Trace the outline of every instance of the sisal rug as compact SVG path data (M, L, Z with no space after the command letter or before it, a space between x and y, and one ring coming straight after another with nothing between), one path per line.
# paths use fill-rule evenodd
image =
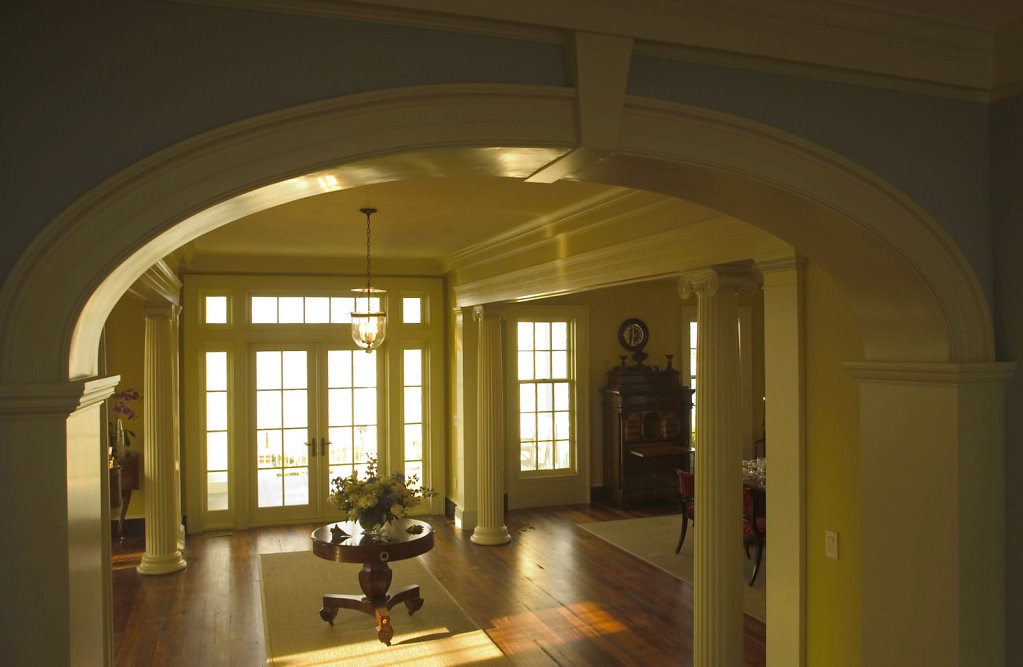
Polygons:
M388 647L377 639L375 617L357 611L341 609L331 626L319 617L324 593L361 594L357 576L362 565L330 562L317 557L310 551L260 555L260 580L267 658L267 664L284 667L346 664L369 665L389 665L415 663L417 667L427 665L506 664L507 660L486 634L470 619L438 581L414 558L389 564L393 573L391 592L413 584L419 584L425 605L410 617L404 604L399 604L390 610L394 635Z
M688 583L693 584L693 542L695 538L695 529L691 522L683 546L679 554L674 553L680 529L681 518L677 514L645 518L581 523L577 525L621 549L659 568ZM766 623L766 591L765 587L767 563L767 554L765 550L764 559L754 587L747 586L752 573L753 559L747 560L744 553L743 610L747 614Z

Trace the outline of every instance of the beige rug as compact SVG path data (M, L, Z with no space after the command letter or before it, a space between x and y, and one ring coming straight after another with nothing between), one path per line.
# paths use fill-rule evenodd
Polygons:
M681 518L675 514L655 517L585 523L577 525L621 549L659 568L688 583L693 584L693 544L695 537L695 528L691 523L680 554L673 553L678 539ZM767 563L767 554L765 550L764 560L754 586L747 586L753 567L753 559L746 560L744 552L743 608L745 613L766 623L766 591L765 587Z
M419 584L425 605L410 617L404 604L398 604L391 611L394 634L390 647L377 640L374 617L357 611L341 609L331 626L319 617L324 593L361 594L357 577L362 565L337 563L318 558L309 551L260 555L260 577L267 658L267 664L279 666L355 664L360 665L388 665L413 663L417 665L506 664L507 660L486 634L464 612L438 581L415 558L390 563L393 575L390 591L398 590L407 585Z

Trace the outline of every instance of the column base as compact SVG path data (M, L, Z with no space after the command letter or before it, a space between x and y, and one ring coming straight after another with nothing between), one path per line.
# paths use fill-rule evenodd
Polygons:
M477 525L470 539L473 543L484 545L502 545L511 542L511 536L506 527L502 525L498 528L486 528Z
M148 575L155 575L168 574L182 570L188 565L179 550L170 554L155 556L147 553L143 555L140 563L136 568L138 573Z

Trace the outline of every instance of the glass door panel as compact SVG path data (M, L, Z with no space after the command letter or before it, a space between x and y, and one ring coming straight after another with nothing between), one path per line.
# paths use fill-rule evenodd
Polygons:
M379 446L377 428L377 355L375 351L368 353L361 350L328 350L327 355L327 424L330 443L327 476L328 480L351 475L356 470L363 476L370 458L379 459Z
M256 505L260 508L310 506L310 443L309 354L307 350L265 350L256 352L255 363L256 478Z

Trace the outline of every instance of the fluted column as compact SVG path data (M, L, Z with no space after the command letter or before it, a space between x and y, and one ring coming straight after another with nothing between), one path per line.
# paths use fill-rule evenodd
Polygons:
M140 574L166 574L183 569L187 565L178 546L179 528L181 517L180 506L179 433L177 411L178 380L177 367L177 339L179 306L171 304L149 305L145 306L145 372L143 397L144 405L144 450L145 528L146 550L137 569Z
M477 481L478 523L471 537L472 542L483 545L498 545L507 543L512 539L504 523L502 495L502 475L503 459L502 362L501 317L495 313L486 311L483 307L475 307L474 318L478 325L477 385L478 389L478 424Z
M698 298L698 321L695 480L695 503L697 514L694 545L694 664L698 666L733 667L741 665L743 655L741 473L742 448L739 436L739 356L736 295L740 289L751 287L751 277L747 266L721 265L683 273L679 287L681 296L686 299L694 292Z

